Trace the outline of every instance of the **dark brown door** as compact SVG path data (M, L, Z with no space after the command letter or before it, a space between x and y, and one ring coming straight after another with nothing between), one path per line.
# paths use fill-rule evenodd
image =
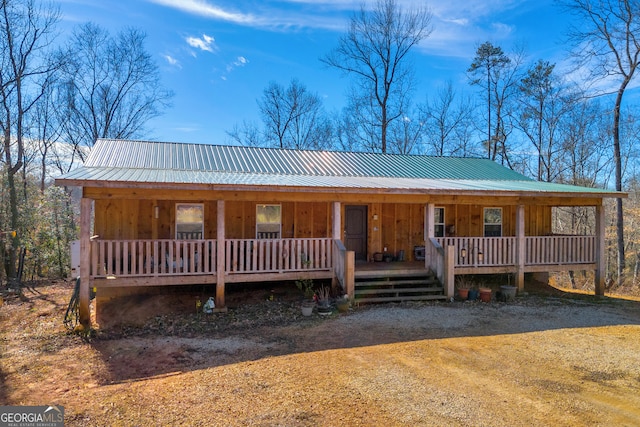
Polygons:
M345 245L347 250L355 252L355 260L367 260L367 206L358 205L356 206L345 206Z

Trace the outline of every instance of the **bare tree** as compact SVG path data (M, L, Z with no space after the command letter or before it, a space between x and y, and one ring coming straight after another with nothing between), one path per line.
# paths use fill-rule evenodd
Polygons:
M406 105L403 99L412 90L413 78L409 55L410 51L431 33L431 13L425 9L416 9L404 12L395 0L379 0L371 12L362 5L359 12L352 17L347 34L341 37L336 48L320 60L326 64L356 77L355 83L358 89L351 93L362 99L353 101L351 111L364 115L358 121L374 124L379 141L378 150L384 153L387 149L388 130L390 123L401 117L403 109Z
M307 88L296 79L292 79L287 88L275 82L271 82L265 89L261 98L258 103L263 119L264 127L264 136L269 145L281 148L308 149L319 149L326 148L330 141L331 127L323 112L322 101L317 94L309 92Z
M507 137L511 132L508 121L509 115L508 104L517 84L517 74L523 59L523 53L517 53L512 57L507 56L500 47L489 42L485 42L477 48L476 55L471 65L467 71L470 77L470 84L480 86L484 94L487 106L487 138L485 142L488 158L495 160L500 159L502 163L511 166L509 156L509 150L507 146Z
M48 49L54 35L53 31L59 16L57 9L50 5L41 5L32 0L1 0L0 6L0 128L2 134L4 162L9 193L9 206L10 212L8 226L10 230L20 230L20 202L17 191L16 176L24 166L26 117L43 93L46 79L57 64L48 60ZM16 266L19 237L9 238L10 242L4 242L4 238L12 234L3 234L3 251L9 255L5 260L4 267L8 277L13 279L17 277Z
M46 186L49 166L51 162L51 153L55 151L54 145L59 142L62 128L61 123L57 120L57 116L56 112L58 107L55 96L55 91L54 78L50 78L48 84L43 89L42 95L35 106L31 119L30 133L31 141L35 145L34 150L37 150L40 163L40 192L44 193Z
M634 78L640 62L640 33L638 29L640 22L640 3L634 0L565 0L563 4L579 21L570 31L570 37L576 47L574 54L579 66L589 71L591 78L606 79L618 85L613 108L613 151L615 167L615 185L617 191L622 191L623 175L620 142L620 122L622 101L627 88ZM618 286L624 283L625 258L624 227L624 216L622 199L618 198L616 204L617 256L617 276Z
M417 109L413 114L404 114L401 119L392 123L389 130L388 146L389 152L400 154L411 154L422 150L425 126L425 121L420 117L420 113Z
M468 155L469 130L474 109L470 99L456 100L456 92L451 81L447 81L445 85L438 89L436 96L426 102L421 108L429 146L429 152L437 156L452 155L463 156Z
M557 175L554 180L558 182L588 187L605 186L613 171L609 159L610 145L610 124L600 104L595 100L587 99L581 94L576 94L569 101L566 112L562 115L558 133L556 137L560 151L555 162L557 169ZM595 219L593 209L582 207L566 207L556 209L554 213L554 230L561 233L589 235L595 233ZM576 287L574 271L569 271L569 277L573 286ZM607 262L607 272L609 267Z
M253 122L244 120L241 124L235 124L231 130L226 132L231 141L240 145L247 146L258 146L263 145L262 133L258 125Z
M82 26L75 32L67 50L68 60L61 83L60 92L63 100L61 113L65 122L65 139L79 147L83 146L91 147L97 138L119 138L123 139L141 137L146 131L144 127L148 120L161 114L162 110L168 106L172 93L161 86L158 67L144 48L145 34L134 28L125 29L113 37L105 30L93 24L89 23ZM82 157L83 153L79 150L78 155Z
M520 95L520 109L517 122L519 127L535 148L537 153L537 161L536 174L538 180L550 182L554 181L561 172L561 168L564 163L560 157L562 148L560 138L563 119L570 109L575 105L576 97L569 94L561 82L554 73L555 65L540 59L534 66L527 70L519 85Z

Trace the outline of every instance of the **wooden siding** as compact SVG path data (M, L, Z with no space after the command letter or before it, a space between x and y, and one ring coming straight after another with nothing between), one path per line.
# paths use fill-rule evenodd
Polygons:
M204 239L216 239L217 201L204 201L182 200L169 201L165 200L100 199L95 201L95 215L94 234L105 240L158 239L175 239L175 203L203 203L205 220ZM322 238L330 236L331 224L331 204L327 202L271 202L266 200L261 203L242 201L231 201L226 204L225 215L226 237L233 239L255 239L256 227L256 205L261 204L282 204L282 238ZM155 218L155 206L158 206L158 219Z
M161 239L175 239L175 203L203 203L205 220L204 239L216 239L217 201L207 200L109 199L95 200L95 228L93 233L106 240ZM331 237L332 217L332 206L330 202L282 202L267 200L261 202L235 200L226 202L225 215L226 239L254 239L256 230L256 204L282 204L282 238L320 238ZM368 207L368 259L372 259L374 253L383 251L386 246L388 253L397 254L400 250L404 251L406 261L414 260L413 246L424 246L424 228L425 204L405 203L362 203ZM486 205L472 204L435 204L445 209L445 221L446 237L483 237L483 207L501 207L503 211L503 236L515 236L516 216L516 206L488 202ZM530 206L525 206L525 232L527 236L543 236L551 234L551 208L547 206ZM154 218L156 205L158 209L158 219ZM449 233L450 226L454 226L455 233Z

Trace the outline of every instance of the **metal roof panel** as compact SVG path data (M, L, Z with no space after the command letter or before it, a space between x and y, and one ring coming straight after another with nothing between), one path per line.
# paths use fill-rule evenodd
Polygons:
M265 148L137 141L105 140L98 140L85 163L85 167L106 167L208 171L325 176L405 177L430 178L516 180L528 180L530 179L487 159L471 158L457 158L370 153L274 149Z
M271 149L264 148L113 140L99 140L93 148L84 166L70 172L56 181L76 185L108 184L119 185L130 183L233 185L243 184L252 186L331 189L348 188L405 191L451 190L467 192L486 191L559 193L568 194L581 193L612 197L623 193L594 188L539 182L530 179L487 159L438 157L365 153Z

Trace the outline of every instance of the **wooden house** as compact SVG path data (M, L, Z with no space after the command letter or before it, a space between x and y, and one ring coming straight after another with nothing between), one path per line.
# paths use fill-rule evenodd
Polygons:
M353 298L377 294L374 288L358 296L357 282L400 274L433 272L438 278L432 297L447 298L453 296L455 275L468 274L512 273L520 290L524 285L524 273L563 270L594 270L596 293L604 293L604 198L625 196L613 191L534 181L487 159L296 150L115 140L98 140L84 165L57 179L56 185L81 187L80 277L81 281L80 314L82 323L89 323L89 288L96 288L98 297L110 289L188 284L210 285L218 308L225 308L225 287L239 282L296 280L302 278L331 279ZM596 233L586 236L552 234L552 208L560 206L587 206L595 209Z

